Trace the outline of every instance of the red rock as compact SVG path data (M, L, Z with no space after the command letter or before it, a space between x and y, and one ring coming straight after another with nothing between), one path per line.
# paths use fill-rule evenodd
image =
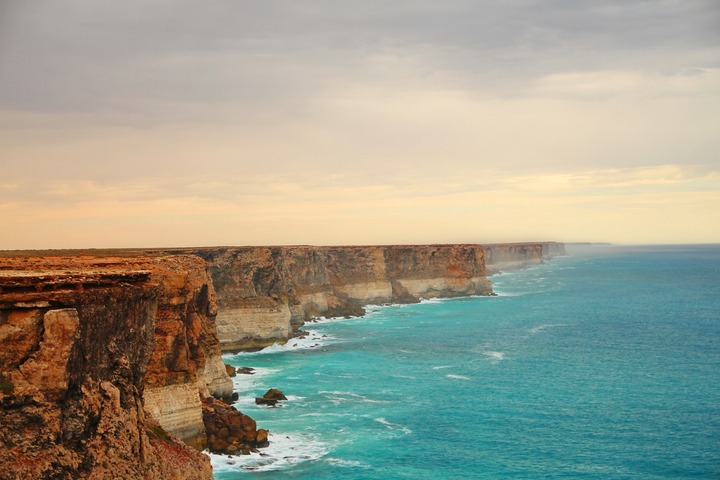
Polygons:
M153 259L54 256L50 257L0 258L0 337L4 343L0 353L0 369L5 387L0 388L0 423L4 427L0 439L0 462L3 466L2 478L41 478L212 479L209 458L185 445L146 414L143 405L143 391L150 376L155 381L178 381L175 373L168 369L169 363L152 367L153 375L148 373L156 342L156 329L163 331L163 322L171 318L170 312L203 312L208 310L208 299L183 279L182 286L174 283L167 272L186 269L193 264L205 271L203 263L194 258ZM198 374L212 342L203 343L203 335L214 338L215 352L219 353L214 332L197 328L198 315L181 317L191 338L186 344L191 361L182 380L197 383ZM169 307L183 290L191 296L181 306Z

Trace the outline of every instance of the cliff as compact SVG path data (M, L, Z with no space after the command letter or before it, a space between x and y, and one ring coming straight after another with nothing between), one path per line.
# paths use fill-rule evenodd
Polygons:
M232 385L221 359L221 350L256 349L289 339L305 321L318 316L362 316L366 304L411 303L430 298L493 294L487 275L505 269L542 263L544 259L565 253L562 243L525 243L521 244L318 247L230 247L179 249L31 252L0 252L0 425L0 478L168 478L206 479L212 476L208 458L196 451L206 447L225 453L248 453L249 449L267 445L267 430L258 430L254 421L221 401L232 395Z
M242 247L223 247L199 249L182 249L174 252L198 255L207 261L217 294L218 310L216 322L221 349L225 351L252 350L288 340L303 323L312 317L357 316L364 314L363 305L373 304L418 302L422 299L492 294L492 287L486 276L504 269L513 269L541 263L546 259L565 254L563 243L536 241L535 243L385 246L318 247L314 246Z
M77 253L71 256L0 258L0 399L0 464L4 465L0 478L165 478L210 479L212 474L208 458L185 444L203 449L207 442L205 424L216 421L204 413L217 410L208 406L210 394L222 398L232 393L232 385L221 360L214 320L216 307L214 291L205 263L195 256L149 257L99 257ZM257 435L254 423L232 408L224 417L227 422L235 418L249 429L243 441Z
M183 250L200 256L207 261L217 294L218 310L216 322L221 348L228 351L261 348L277 342L284 342L309 318L323 316L355 316L364 314L363 305L374 304L415 302L425 298L492 294L491 284L486 279L483 247L478 245L420 245L416 246L364 246L330 247L297 246L287 247L236 247Z
M493 275L498 273L503 270L511 270L541 264L545 261L557 256L561 256L566 255L565 247L563 243L555 242L538 242L534 243L520 243L484 244L485 253L486 271L488 275Z

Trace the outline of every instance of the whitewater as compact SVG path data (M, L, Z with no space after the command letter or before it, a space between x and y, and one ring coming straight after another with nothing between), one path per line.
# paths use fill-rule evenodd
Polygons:
M720 246L716 245L679 246L589 247L570 249L571 255L528 269L492 276L496 296L460 298L406 305L369 307L365 318L326 320L305 325L309 336L257 352L224 356L227 364L256 369L253 375L240 374L233 379L240 398L235 406L270 431L271 446L249 456L211 455L216 479L285 478L308 479L507 479L514 478L651 479L720 479ZM276 387L289 397L278 407L256 406L253 399Z

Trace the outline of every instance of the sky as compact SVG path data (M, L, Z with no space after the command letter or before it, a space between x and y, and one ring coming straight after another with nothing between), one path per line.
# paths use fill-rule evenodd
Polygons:
M556 240L625 243L720 243L720 3L716 0L382 0L172 0L101 2L90 0L0 0L0 249L312 244L319 245L467 243Z

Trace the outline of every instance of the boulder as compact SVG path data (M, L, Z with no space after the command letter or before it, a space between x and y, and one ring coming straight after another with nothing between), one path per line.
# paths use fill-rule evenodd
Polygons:
M276 406L279 401L287 400L287 397L279 390L272 388L268 390L262 398L256 398L254 402L258 405Z
M257 430L255 421L224 402L208 397L203 401L203 419L207 434L207 445L209 452L233 455L247 454L257 448L266 447L269 443L267 439L268 434L267 430Z

